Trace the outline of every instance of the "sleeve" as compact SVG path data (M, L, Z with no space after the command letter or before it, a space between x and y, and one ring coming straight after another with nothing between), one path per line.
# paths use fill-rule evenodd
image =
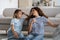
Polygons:
M14 25L14 21L16 20L12 19L10 23L10 25ZM15 28L14 31L16 31Z
M14 26L14 19L12 19L10 25L12 25L13 24Z
M46 22L47 24L48 20L48 19L44 17L42 17L43 22Z

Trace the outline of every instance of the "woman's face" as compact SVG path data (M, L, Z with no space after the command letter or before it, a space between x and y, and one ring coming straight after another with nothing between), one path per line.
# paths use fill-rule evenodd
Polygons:
M34 9L33 8L30 15L37 16L38 14L38 12Z
M17 15L17 18L21 18L22 16L22 11L19 11Z

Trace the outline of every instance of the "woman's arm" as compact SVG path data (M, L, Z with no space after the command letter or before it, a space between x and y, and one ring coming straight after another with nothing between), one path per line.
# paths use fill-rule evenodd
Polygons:
M29 29L28 27L29 30L29 34L32 30L32 24L37 21L34 19L29 23Z
M48 20L47 24L53 27L57 27L58 25L59 24L55 24L49 20Z

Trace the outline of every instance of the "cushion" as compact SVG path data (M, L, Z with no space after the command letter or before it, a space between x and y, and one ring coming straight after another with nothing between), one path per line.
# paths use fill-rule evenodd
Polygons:
M58 14L54 17L60 18L60 14Z

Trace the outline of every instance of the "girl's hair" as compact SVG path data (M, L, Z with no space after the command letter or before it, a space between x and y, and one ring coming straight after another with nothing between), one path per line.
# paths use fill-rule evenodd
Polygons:
M31 8L29 17L26 19L30 20L28 19L33 18L36 16L31 15L32 10L34 9L38 12L39 16L43 17L41 16L43 16L47 18L49 17L45 15L42 10L38 7L34 7L32 8Z
M13 18L17 18L17 15L19 11L22 11L20 9L16 9L13 15ZM23 15L23 12L22 13Z

